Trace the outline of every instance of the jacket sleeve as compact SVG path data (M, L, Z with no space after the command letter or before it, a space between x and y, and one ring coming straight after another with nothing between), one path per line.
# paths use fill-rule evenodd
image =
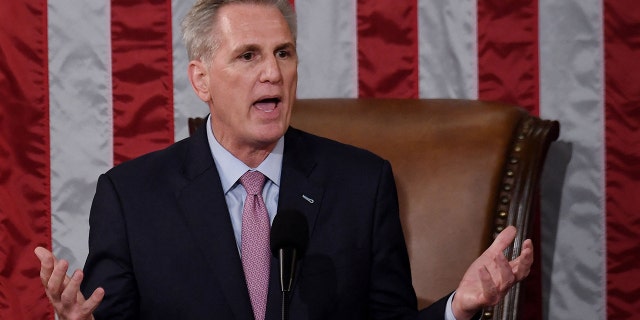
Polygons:
M446 301L446 297L424 310L417 312L417 301L412 283L409 259L400 220L396 188L390 163L385 162L382 170L376 198L376 206L373 231L371 285L370 295L371 311L375 319L444 319Z
M127 232L121 202L113 183L107 175L101 175L98 181L96 193L93 200L90 214L89 253L84 268L85 277L81 289L85 296L89 296L96 288L101 287L105 289L105 297L94 313L95 319L138 319L138 297L137 288L130 258Z

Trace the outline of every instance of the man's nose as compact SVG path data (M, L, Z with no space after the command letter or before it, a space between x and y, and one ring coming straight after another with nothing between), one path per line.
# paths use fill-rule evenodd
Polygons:
M271 56L263 61L263 66L260 81L265 82L278 83L282 81L282 74L280 66L278 61L275 56Z

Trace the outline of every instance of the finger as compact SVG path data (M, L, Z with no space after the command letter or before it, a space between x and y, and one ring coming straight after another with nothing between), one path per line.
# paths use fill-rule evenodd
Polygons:
M40 261L41 265L40 273L40 277L42 284L46 287L54 267L54 262L53 255L47 250L41 247L37 247L34 252Z
M55 265L48 282L46 285L46 290L50 297L54 301L58 301L64 287L65 278L67 277L66 273L68 269L68 262L65 260L59 260Z
M37 257L41 262L41 263L45 263L47 261L51 260L51 259L53 256L53 254L48 250L43 247L39 246L34 249L34 252Z
M46 287L50 277L53 271L55 261L52 253L46 249L42 247L36 247L34 251L35 254L40 261L41 264L40 277L42 284Z
M80 284L82 280L83 276L82 271L76 270L72 276L68 280L66 286L65 284L61 296L61 301L64 307L72 307L75 303L84 303L84 298L80 292Z
M509 226L500 232L491 245L486 251L487 253L495 255L500 254L514 241L516 234L517 229L513 226Z
M497 257L495 263L497 268L500 275L500 281L497 286L502 294L508 290L515 282L516 278L513 272L510 264L506 257L502 256L501 257Z
M481 302L481 305L494 305L499 302L499 298L498 289L495 284L494 280L490 272L486 266L481 267L478 272L482 288L482 294L484 301Z
M519 281L526 277L530 273L530 269L534 260L533 245L530 239L528 239L523 242L523 246L520 254L517 258L510 262L511 267L512 271L516 278L516 281Z
M99 287L100 288L97 288L87 300L83 306L83 312L86 312L86 314L92 314L104 298L105 292L103 288Z
M501 254L495 256L493 260L488 264L484 266L489 272L493 280L494 285L500 293L511 287L514 282L515 278L510 264L506 258Z

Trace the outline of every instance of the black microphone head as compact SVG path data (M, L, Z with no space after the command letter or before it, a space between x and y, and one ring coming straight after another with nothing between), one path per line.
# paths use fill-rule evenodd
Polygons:
M308 226L305 215L296 210L281 210L276 214L271 228L270 241L271 251L274 256L278 257L278 250L285 248L296 248L298 260L305 253L309 238Z

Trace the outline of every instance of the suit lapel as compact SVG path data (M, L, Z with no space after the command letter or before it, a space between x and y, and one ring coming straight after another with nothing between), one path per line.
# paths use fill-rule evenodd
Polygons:
M184 172L188 182L184 188L180 190L177 197L182 213L204 256L209 263L212 269L211 275L216 277L228 301L228 304L238 319L252 319L253 316L240 258L237 249L229 214L219 176L210 152L206 135L206 131L201 128L194 135L187 155L185 159Z
M278 211L287 210L297 210L306 217L309 228L309 237L312 237L315 223L319 213L320 206L325 188L311 180L311 175L317 164L314 155L316 151L313 145L308 145L308 141L300 131L290 128L285 135L285 142L278 207ZM281 293L277 260L274 257L272 265L267 313L267 319L278 319L280 315ZM296 275L300 274L300 270L304 267L304 257L296 267ZM294 281L292 294L296 294L295 288L298 277Z
M304 214L309 225L310 237L314 229L315 222L319 211L321 201L323 197L324 188L311 179L311 175L317 164L314 155L316 151L314 147L308 144L301 132L295 129L290 129L285 136L285 148L283 160L280 193L278 206L278 210L296 210Z

